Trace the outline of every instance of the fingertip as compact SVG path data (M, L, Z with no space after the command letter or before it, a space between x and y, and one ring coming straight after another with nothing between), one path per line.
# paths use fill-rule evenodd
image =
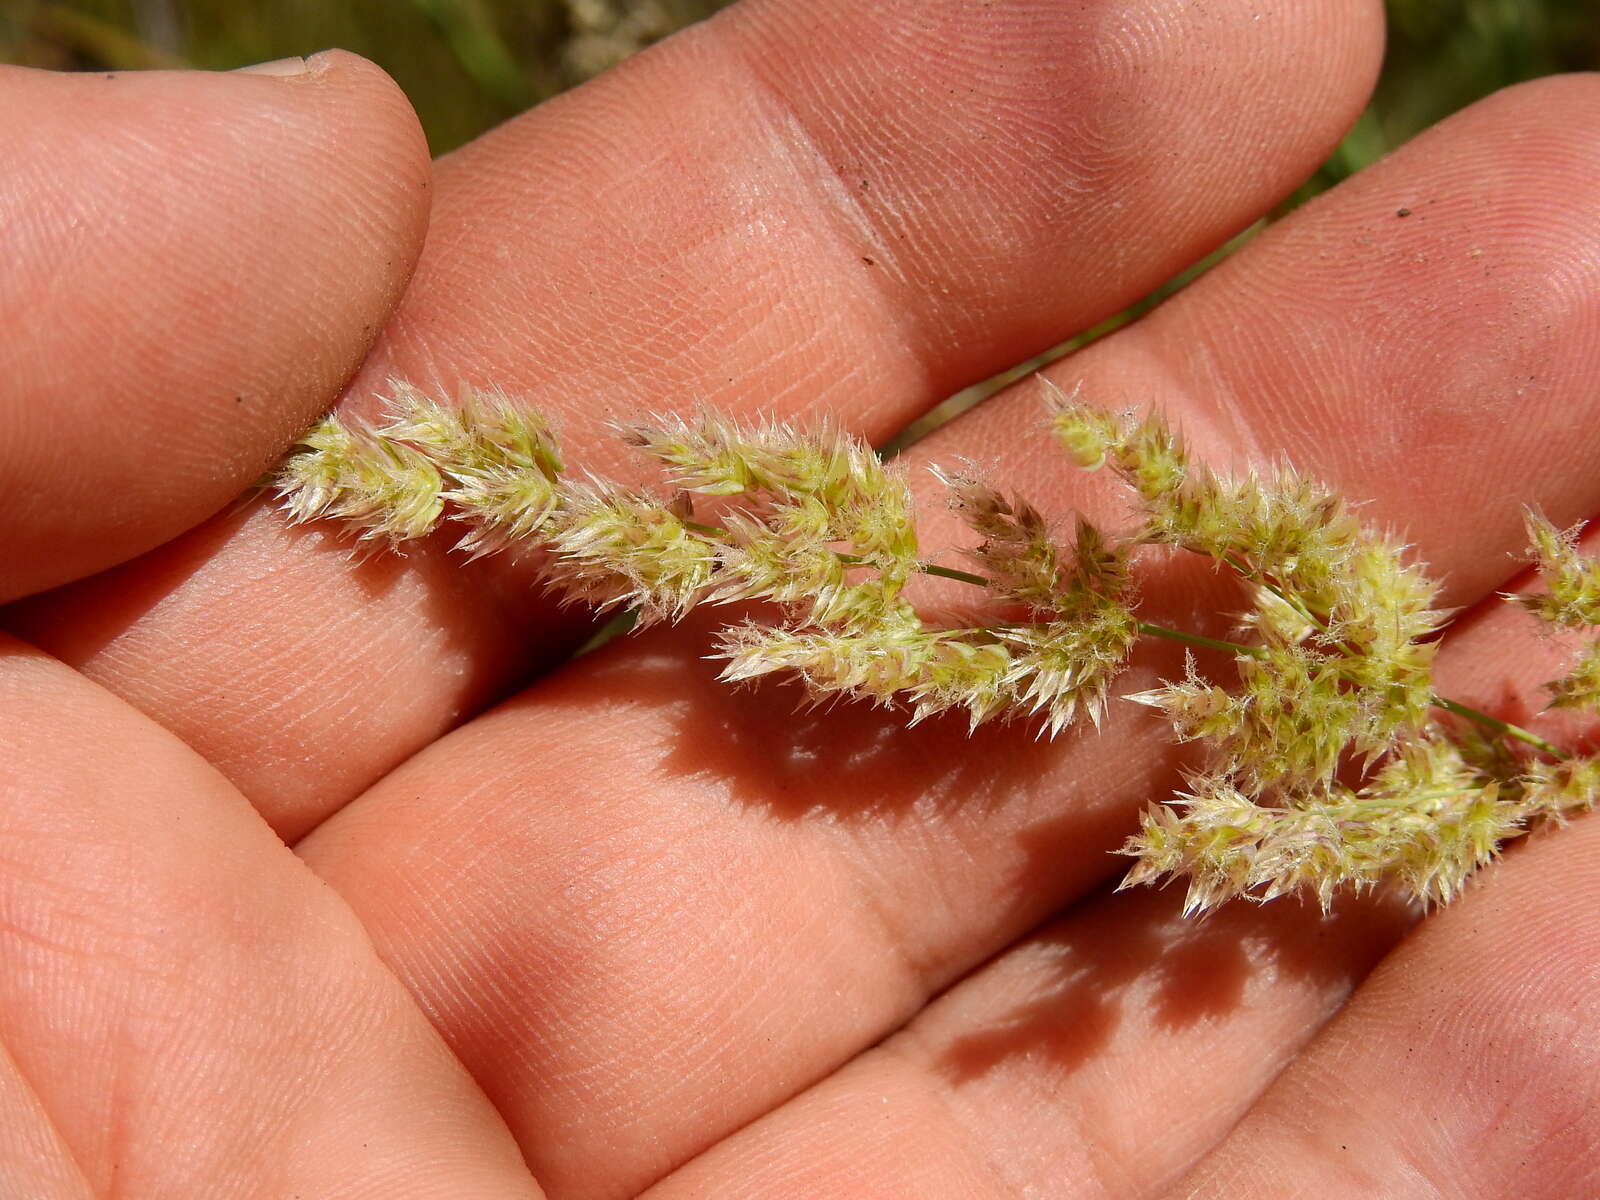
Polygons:
M1558 123L1575 129L1592 128L1591 119L1600 117L1600 71L1584 71L1545 76L1506 86L1479 103L1479 111L1492 111L1500 107L1517 108L1527 105L1541 108L1552 121L1564 113L1569 119Z
M218 510L261 473L356 368L401 293L421 246L427 219L430 168L424 138L406 99L381 70L353 54L333 50L309 57L297 73L152 72L68 75L0 68L0 155L8 164L8 186L0 196L0 321L9 331L0 353L0 411L9 433L0 446L0 600L45 588L136 556Z

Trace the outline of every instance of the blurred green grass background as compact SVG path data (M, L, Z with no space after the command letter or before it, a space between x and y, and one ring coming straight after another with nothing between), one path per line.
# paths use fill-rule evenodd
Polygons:
M382 65L399 82L418 112L434 153L442 153L567 87L574 86L674 31L724 8L731 0L0 0L0 60L68 71L190 66L217 70L341 45ZM1369 107L1331 158L1274 216L1337 182L1447 115L1508 84L1563 71L1600 69L1600 0L1388 0L1389 42L1384 68ZM901 435L887 450L909 443L1021 375L1137 317L1247 240L1266 222L1259 222L1209 257L1122 313L1059 347L948 400Z
M228 68L337 46L359 53L383 66L403 88L419 114L434 153L442 153L557 92L581 82L637 50L725 6L728 0L0 0L0 60L55 69Z

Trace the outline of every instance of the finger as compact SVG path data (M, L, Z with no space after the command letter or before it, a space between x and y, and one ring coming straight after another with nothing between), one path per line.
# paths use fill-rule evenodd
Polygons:
M401 311L351 394L358 399L396 374L426 384L499 384L564 417L573 462L608 470L617 451L599 437L601 417L703 403L782 416L833 409L854 429L881 438L948 393L1115 311L1263 212L1317 162L1356 113L1377 62L1381 34L1371 0L1326 0L1265 10L1258 4L967 3L764 2L744 5L507 127L442 164L431 242ZM403 583L351 566L310 535L288 541L272 517L196 540L65 599L27 634L183 734L293 837L504 686L533 660L560 657L587 619L530 597L508 609L504 589L530 586L497 560L460 572L426 547L409 558ZM204 635L249 622L250 645ZM289 706L281 702L286 680L312 680ZM297 747L291 763L274 749L288 739Z
M131 558L199 523L257 478L352 373L396 301L419 249L427 212L427 153L411 109L381 71L352 56L332 51L304 61L299 74L169 72L62 74L0 67L0 158L8 164L0 204L0 324L8 331L0 349L0 410L7 432L0 455L0 600L46 588Z
M1163 1191L1224 1139L1380 958L1410 927L1414 914L1406 904L1341 897L1330 916L1292 899L1261 906L1233 903L1201 920L1181 916L1181 894L1169 890L1097 897L939 997L902 1032L674 1173L649 1193L651 1200L693 1196L872 1195L960 1196L1029 1194L1136 1197ZM1470 630L1445 642L1438 666L1442 692L1503 711L1507 690L1526 698L1564 670L1560 643L1537 633L1538 623L1495 597L1467 618ZM1282 1177L1226 1174L1219 1194L1290 1194ZM1312 1185L1291 1174L1305 1195L1387 1191L1375 1183L1363 1189L1319 1176ZM1600 550L1600 532L1585 549Z
M58 663L8 640L0 656L0 748L7 766L0 809L0 1025L12 1064L96 1195L216 1196L247 1179L277 1195L355 1195L403 1178L408 1195L503 1197L539 1194L494 1112L375 956L349 911L317 882L224 781L176 739ZM0 1098L12 1091L0 1069Z
M797 718L783 688L729 696L700 659L706 642L691 629L590 658L418 755L303 844L302 853L346 896L504 1112L551 1186L605 1194L639 1185L879 1039L937 991L1103 877L1138 808L1176 783L1171 753L1158 726L1118 707L1103 732L1041 745L1013 728L964 739L947 725L899 731L891 718L849 709ZM1374 471L1364 423L1381 418L1412 461L1433 456L1426 433L1449 413L1452 384L1470 370L1485 397L1520 385L1522 368L1505 345L1555 326L1527 418L1550 443L1593 425L1592 375L1600 365L1600 288L1554 311L1525 303L1539 280L1597 260L1589 212L1600 194L1589 171L1600 119L1600 95L1591 81L1563 81L1508 93L1464 115L1308 210L1172 303L1199 327L1233 320L1233 276L1276 283L1279 325L1319 354L1229 409L1245 444L1267 458L1274 448L1272 416L1342 379L1351 401L1341 428L1325 432L1314 474L1398 510L1420 479L1445 480L1443 470ZM1394 366L1366 349L1366 330L1320 304L1332 268L1305 248L1402 189L1453 196L1480 186L1524 213L1518 227L1480 245L1502 274L1463 269L1447 254L1413 285L1443 297L1431 357L1413 364L1409 423L1381 388ZM1446 575L1471 575L1513 547L1454 536L1465 515L1418 496L1423 517L1405 530ZM931 453L986 452L1020 464L1025 395L959 424ZM1550 471L1529 476L1523 499L1560 510L1596 484L1558 451ZM1462 426L1447 461L1469 475L1498 460L1504 431L1485 422ZM1114 380L1124 344L1128 371L1151 370L1149 333L1111 340L1071 369ZM1174 609L1200 607L1190 577L1152 576L1146 602ZM1242 369L1235 343L1177 346L1221 380ZM1055 506L1086 493L1061 466L1047 480L1038 462L1030 491ZM601 1154L593 1137L625 1120L636 1155ZM1429 227L1446 244L1478 219L1465 204ZM1204 403L1172 387L1160 394L1180 424ZM1545 173L1494 170L1534 146ZM1383 253L1341 263L1342 272L1384 267ZM1477 311L1484 329L1454 320L1459 307ZM1351 361L1370 365L1373 384L1349 374ZM583 1173L598 1154L613 1176ZM1140 687L1148 662L1119 687Z
M425 255L414 290L362 381L377 387L391 375L448 383L449 372L505 386L558 413L593 416L623 403L681 407L692 400L737 413L839 412L869 435L889 435L930 404L1111 314L1201 256L1297 184L1358 110L1377 63L1374 5L1323 0L1292 15L1225 3L1199 15L1180 3L1066 5L1038 0L980 10L948 0L909 8L896 0L744 4L531 118L509 124L441 164L438 250ZM1231 133L1197 155L1180 151L1225 116ZM1291 48L1316 45L1318 70L1307 73ZM596 430L573 429L586 451Z
M1329 917L1291 900L1266 907L1233 904L1200 922L1182 915L1179 894L1141 892L1094 899L938 999L906 1028L782 1107L714 1147L645 1193L650 1200L713 1195L738 1198L904 1196L929 1200L1026 1195L1133 1198L1155 1194L1220 1140L1293 1054L1334 1012L1380 952L1373 936L1380 927L1395 935L1405 922L1398 906L1351 905Z
M1600 953L1595 864L1600 863L1600 822L1586 818L1514 850L1459 902L1424 924L1377 972L1351 1003L1174 1194L1194 1198L1260 1193L1290 1197L1372 1193L1510 1195L1553 1200L1593 1194L1600 1183L1593 1147L1600 1141L1600 1051L1592 1018L1600 992L1593 967Z

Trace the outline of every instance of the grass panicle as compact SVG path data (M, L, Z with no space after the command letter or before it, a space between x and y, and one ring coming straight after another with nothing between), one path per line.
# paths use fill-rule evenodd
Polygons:
M1450 901L1511 837L1593 807L1600 795L1600 763L1433 692L1432 665L1446 619L1434 583L1396 540L1366 528L1339 494L1287 466L1233 480L1192 459L1180 436L1157 414L1111 414L1046 384L1051 430L1081 468L1107 468L1130 489L1139 522L1121 537L1078 517L1068 546L1035 504L981 481L971 466L936 472L973 537L971 573L922 559L911 488L902 471L838 428L738 423L716 414L661 416L617 428L659 477L654 488L569 476L550 425L499 391L465 388L451 401L396 382L377 421L325 417L282 464L275 484L291 521L341 520L361 543L396 548L448 526L467 557L528 548L539 553L548 582L571 603L634 612L639 626L678 619L696 606L755 602L759 614L724 627L712 651L730 684L783 675L801 682L815 703L850 698L902 710L910 724L956 712L973 728L994 720L1031 720L1044 737L1105 716L1114 683L1143 634L1231 653L1231 672L1203 675L1191 653L1182 677L1126 697L1163 714L1177 740L1201 745L1203 764L1171 800L1152 805L1122 851L1134 859L1123 886L1186 878L1188 912L1204 912L1228 900L1308 893L1326 907L1341 891L1393 887L1427 905ZM1201 555L1237 575L1243 607L1234 643L1141 621L1131 555L1142 547ZM1600 564L1579 552L1578 533L1529 516L1530 553L1545 586L1514 598L1539 620L1567 630L1600 627ZM906 589L922 573L986 587L994 619L956 628L928 620ZM1600 711L1600 642L1590 641L1569 674L1551 684L1551 706Z

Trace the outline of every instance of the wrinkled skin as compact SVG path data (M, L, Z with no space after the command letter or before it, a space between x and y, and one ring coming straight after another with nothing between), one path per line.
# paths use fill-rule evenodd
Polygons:
M713 683L700 619L558 666L589 618L549 603L513 560L459 564L445 544L354 562L333 530L290 527L262 500L233 503L328 403L365 406L386 381L500 383L558 417L572 461L622 475L639 469L606 438L606 419L699 404L794 419L825 412L880 440L951 392L1108 316L1266 212L1315 167L1361 108L1382 52L1376 0L1012 0L751 0L432 165L406 102L375 68L340 52L316 56L302 75L81 75L0 69L0 405L0 621L9 632L0 666L0 1189L13 1196L507 1197L1468 1196L1571 1197L1599 1190L1600 822L1583 818L1517 846L1453 907L1420 921L1389 903L1233 905L1201 924L1179 918L1179 890L1112 893L1116 847L1181 766L1151 714L1118 703L1101 734L921 725L850 706L798 715L788 686L730 693ZM1600 81L1552 78L1484 100L1285 220L1155 313L1048 371L1107 405L1159 403L1211 462L1238 470L1287 455L1413 543L1466 613L1440 664L1450 694L1528 721L1563 649L1493 597L1518 582L1523 503L1564 525L1600 511ZM1074 472L1039 432L1038 385L1027 381L912 450L931 551L958 540L924 464L972 455L1055 514L1124 515L1106 479ZM1219 577L1153 566L1144 587L1152 614L1201 629L1237 597ZM1153 648L1119 690L1139 690L1179 661Z

